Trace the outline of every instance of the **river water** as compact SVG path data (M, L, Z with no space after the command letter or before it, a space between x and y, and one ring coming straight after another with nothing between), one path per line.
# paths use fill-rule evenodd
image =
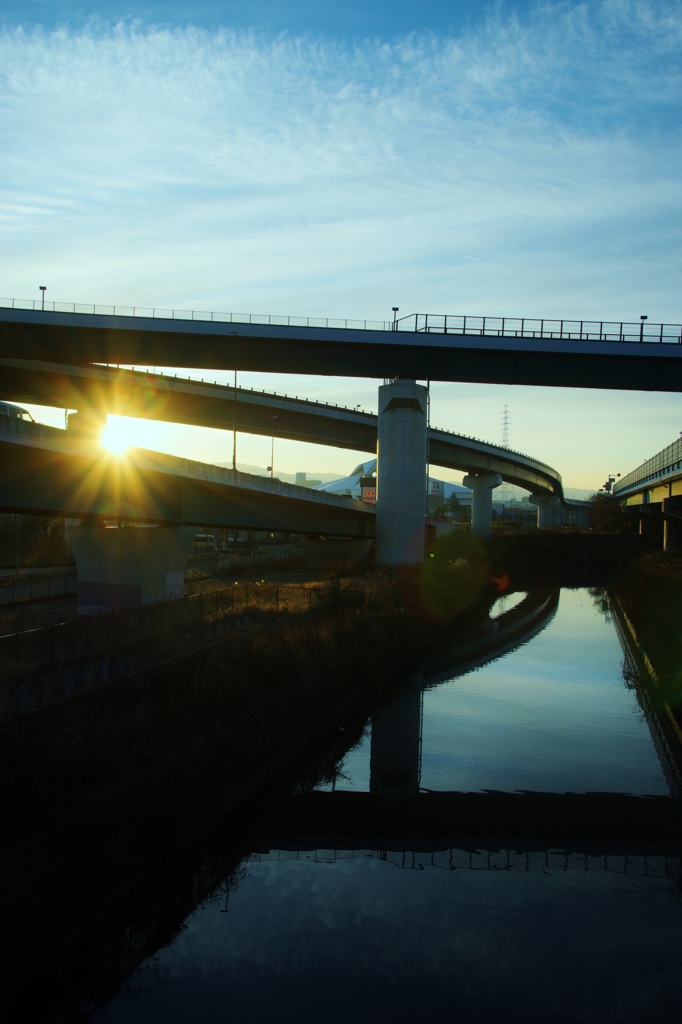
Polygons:
M266 840L261 839L230 877L217 880L162 948L146 958L90 1020L120 1024L214 1022L419 1020L435 1015L468 1022L618 1022L673 1021L682 1018L682 918L677 847L660 845L632 817L623 827L619 793L639 797L670 797L666 774L636 692L624 677L622 645L604 603L585 589L501 599L482 633L434 656L413 679L413 688L374 715L331 779L286 798ZM589 793L599 793L596 811L583 812Z

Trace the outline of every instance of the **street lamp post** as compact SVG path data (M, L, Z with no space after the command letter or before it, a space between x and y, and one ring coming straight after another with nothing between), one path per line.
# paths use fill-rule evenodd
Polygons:
M272 480L274 474L274 446L275 428L276 424L275 421L279 418L274 414L272 418L273 422L272 427L271 450L271 464L268 468Z
M397 317L396 315L399 310L399 307L392 307L393 317L393 323L392 330L397 330Z
M643 340L643 335L644 321L648 320L648 315L640 315L640 342L644 341Z
M237 371L235 368L234 377L234 392L233 415L233 470L236 475L237 469Z
M39 286L39 288L42 294L41 295L42 304L41 305L42 311L44 311L45 305L45 296L46 286Z

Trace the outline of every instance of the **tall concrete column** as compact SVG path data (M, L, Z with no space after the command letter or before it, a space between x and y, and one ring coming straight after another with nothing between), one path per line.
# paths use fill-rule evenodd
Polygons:
M407 379L400 379L379 387L376 519L376 560L385 564L419 563L424 560L425 546L426 460L427 448L427 388Z
M545 529L563 524L559 520L562 510L559 498L553 495L545 494L541 495L531 495L528 502L537 506L537 519L536 521L538 529Z
M663 551L667 554L673 554L675 550L675 524L669 520L663 520Z
M94 615L125 608L137 607L183 596L185 567L196 530L192 527L164 527L128 526L115 528L93 527L80 525L69 528L78 572L78 615Z
M463 478L463 485L472 490L472 508L471 529L473 534L479 537L490 537L492 530L492 490L502 483L502 476L496 472L482 475L469 474Z
M378 711L372 718L372 726L370 756L370 792L389 802L395 803L408 801L418 794L420 781L421 699L421 692L416 690L404 695Z

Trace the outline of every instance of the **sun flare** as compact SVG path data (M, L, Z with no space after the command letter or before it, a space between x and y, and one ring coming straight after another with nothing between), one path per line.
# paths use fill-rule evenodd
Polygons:
M102 446L109 452L113 454L123 454L136 443L135 430L135 424L126 418L110 415L100 438Z

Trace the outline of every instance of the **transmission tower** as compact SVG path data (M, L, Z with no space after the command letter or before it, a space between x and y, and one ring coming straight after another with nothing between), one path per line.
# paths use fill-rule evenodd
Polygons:
M502 430L501 447L508 450L510 446L510 424L511 416L508 406L504 404L502 415ZM513 487L505 481L495 492L495 500L507 503L515 499L515 492Z
M511 415L507 405L503 406L502 421L502 434L501 447L509 450L509 431Z

